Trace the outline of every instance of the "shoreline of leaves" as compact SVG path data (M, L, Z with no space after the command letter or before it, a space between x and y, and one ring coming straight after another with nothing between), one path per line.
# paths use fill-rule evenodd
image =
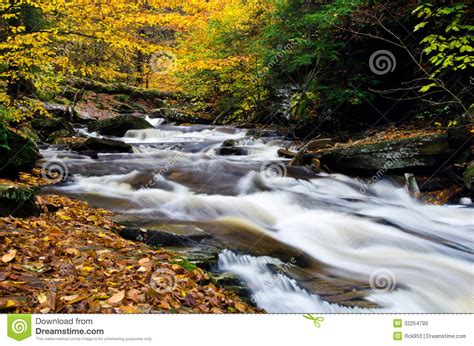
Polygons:
M261 312L240 300L236 294L215 286L211 281L208 274L198 268L186 268L180 265L173 254L166 250L152 248L144 244L131 242L120 237L115 231L121 227L107 218L113 214L105 210L92 208L85 202L55 195L37 196L37 201L43 211L40 216L23 219L8 217L0 218L0 312L31 313L253 313ZM37 178L24 173L21 180L40 183Z

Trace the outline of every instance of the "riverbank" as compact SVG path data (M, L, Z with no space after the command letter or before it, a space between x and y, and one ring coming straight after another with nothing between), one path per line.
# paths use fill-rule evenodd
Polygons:
M85 202L58 195L42 195L35 198L40 211L40 215L26 218L0 217L0 252L2 256L0 262L0 312L25 313L240 313L254 313L259 311L239 299L235 294L214 285L208 274L172 252L123 239L118 232L122 227L109 220L114 214L102 209L92 208ZM1 179L0 185L24 188L36 187L47 183L40 175L38 170L34 170L34 174L22 174L17 181Z

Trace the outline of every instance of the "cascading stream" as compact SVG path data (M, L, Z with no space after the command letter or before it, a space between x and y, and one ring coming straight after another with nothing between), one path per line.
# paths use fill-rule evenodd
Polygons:
M139 216L150 221L157 220L197 222L216 222L251 229L253 236L263 236L304 252L335 275L367 282L372 287L366 300L377 304L382 312L474 312L473 211L468 207L427 205L411 199L405 190L383 181L362 192L359 182L342 175L312 175L307 172L299 172L305 179L287 173L275 153L284 141L276 138L251 138L242 130L206 126L186 127L163 126L160 121L155 121L156 129L129 131L121 140L131 143L136 149L134 154L102 154L95 160L50 148L42 152L46 159L59 158L67 163L71 176L67 184L52 187L53 191L87 199L96 205L105 206L119 213ZM275 273L270 266L284 264L282 260L266 256L241 255L227 250L219 255L219 268L236 274L249 285L255 303L270 312L369 312L374 310L347 307L326 302L321 297L306 290L284 273ZM216 150L226 139L233 139L248 150L249 155L224 157L216 154ZM229 232L224 235L231 243L237 235Z

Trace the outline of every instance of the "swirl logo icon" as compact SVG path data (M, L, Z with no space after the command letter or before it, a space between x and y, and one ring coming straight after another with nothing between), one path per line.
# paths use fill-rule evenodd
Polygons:
M66 180L69 174L67 165L61 160L54 159L50 160L44 162L41 167L41 177L50 183L58 183Z
M374 74L379 75L384 75L394 71L396 67L396 59L394 55L390 51L386 50L378 50L371 55L369 59L369 65L370 69Z
M278 178L283 178L287 176L287 169L286 165L282 162L264 162L260 168L260 172L263 177L267 179Z
M371 289L377 293L386 293L390 292L394 290L396 286L396 278L393 272L387 269L382 268L374 271L370 274L369 282Z
M12 314L7 316L7 334L9 337L18 341L21 341L31 337L32 333L31 323L32 319L30 314Z

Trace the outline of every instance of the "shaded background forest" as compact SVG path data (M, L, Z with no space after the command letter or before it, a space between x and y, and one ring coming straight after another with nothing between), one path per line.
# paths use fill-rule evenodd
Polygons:
M472 9L467 1L302 1L298 0L124 1L95 2L91 1L9 1L0 4L0 68L1 84L0 93L2 121L20 121L43 111L35 99L46 101L63 97L63 102L75 103L77 96L78 80L131 85L143 89L154 89L186 99L189 113L208 113L216 123L274 124L280 126L294 125L299 136L310 136L315 130L331 132L359 129L394 122L423 119L441 126L463 122L472 102Z

